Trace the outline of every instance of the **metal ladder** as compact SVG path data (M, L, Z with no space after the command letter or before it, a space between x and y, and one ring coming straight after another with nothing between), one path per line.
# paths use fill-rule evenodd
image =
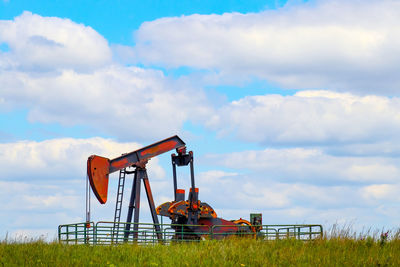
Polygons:
M118 243L118 237L120 225L120 219L122 206L123 198L124 186L125 182L126 170L122 169L119 174L119 179L117 192L116 205L114 217L113 231L112 234L112 242Z

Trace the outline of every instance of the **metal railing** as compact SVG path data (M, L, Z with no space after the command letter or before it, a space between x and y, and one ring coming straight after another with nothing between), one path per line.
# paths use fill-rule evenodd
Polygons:
M58 237L60 242L64 242L68 244L84 244L82 243L89 244L94 243L96 232L95 226L93 222L89 222L89 223L84 222L84 223L69 224L61 225L58 228Z
M160 232L157 233L153 223L130 223L120 222L118 226L119 231L115 231L114 222L109 222L101 221L96 223L92 222L88 223L65 224L58 227L58 236L59 242L69 244L81 244L104 245L127 243L148 244L155 244L157 243L168 244L172 242L190 242L210 239L214 239L218 240L233 237L255 238L259 240L265 240L296 239L306 241L322 238L323 234L323 229L321 225L313 224L279 225L265 225L255 226L239 225L235 226L229 225L213 225L215 226L199 225L163 224L159 224ZM128 224L130 224L130 231L125 230Z

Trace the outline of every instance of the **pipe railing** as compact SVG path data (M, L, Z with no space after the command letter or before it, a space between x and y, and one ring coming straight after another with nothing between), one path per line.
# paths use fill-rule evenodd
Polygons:
M137 231L132 230L126 235L125 225L129 223L119 222L119 231L115 233L114 222L101 221L96 223L92 222L88 223L85 222L81 223L60 225L58 228L58 236L59 242L69 244L83 244L104 245L128 243L147 244L168 244L174 242L190 242L208 239L214 239L218 240L231 237L252 238L265 241L272 240L288 239L288 238L306 241L322 238L323 234L323 229L322 225L315 224L271 225L260 225L256 226L240 225L235 226L229 225L212 225L214 226L200 225L164 224L158 224L160 232L156 232L155 224L151 223L137 223ZM136 224L130 222L131 226Z

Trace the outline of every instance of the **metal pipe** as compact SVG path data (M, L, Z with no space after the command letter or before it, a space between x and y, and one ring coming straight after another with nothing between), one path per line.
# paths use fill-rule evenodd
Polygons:
M134 206L135 202L136 188L136 183L138 176L137 172L135 172L134 175L134 179L133 179L131 195L128 209L127 222L127 223L125 226L124 237L124 241L127 242L129 237L131 224L133 211Z
M190 169L191 179L192 195L195 193L195 188L194 171L193 157L193 153L191 150L189 153L191 157L190 158Z
M90 221L90 191L89 182L89 178L90 177L86 176L86 208L85 212L86 222L89 223Z
M143 169L138 167L137 169L138 175L136 182L136 186L135 201L134 223L134 239L137 239L138 235L138 229L140 205L140 189L141 181L144 177L144 173L146 172L146 169Z
M155 206L154 204L154 200L152 194L148 178L146 170L144 172L143 180L147 196L148 202L150 209L154 225L154 228L156 232L157 237L159 241L162 241L162 236L158 219Z
M176 156L175 154L171 154L171 159L173 171L173 176L174 192L174 201L178 200L177 199L177 180L176 169L176 165L175 160Z

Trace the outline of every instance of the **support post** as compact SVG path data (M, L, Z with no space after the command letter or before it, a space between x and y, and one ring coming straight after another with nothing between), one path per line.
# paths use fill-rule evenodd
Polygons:
M173 170L173 177L174 193L174 201L177 201L177 192L176 194L177 188L177 183L176 168L176 164L174 158L177 156L174 154L172 154L171 157L172 166Z
M146 167L136 167L135 175L134 178L129 206L127 219L127 223L125 227L124 237L124 241L127 242L130 234L132 234L131 230L132 214L133 216L133 239L137 241L138 235L139 226L140 204L140 192L141 180L143 180L144 185L152 217L154 225L158 240L162 241L162 236L154 202L147 174Z
M138 178L138 173L136 170L134 174L134 179L133 179L131 195L128 209L127 221L126 219L127 224L125 226L124 237L124 241L127 242L129 237L131 224L132 220L133 210L135 206L136 187Z
M195 185L194 174L193 157L193 152L191 151L189 152L190 158L190 169L191 179L192 195L195 193ZM197 199L196 200L197 202Z
M149 205L153 221L154 226L158 240L160 241L162 240L162 236L159 223L153 198L152 193L149 182L148 178L147 173L145 170L144 173L143 180L146 192Z
M136 171L138 172L137 181L136 179L135 198L135 205L134 220L134 224L133 228L134 232L133 237L134 235L134 240L137 240L138 236L138 232L139 224L138 226L139 221L140 201L140 191L141 181L143 178L143 174L144 176L145 169L144 169L137 167Z

